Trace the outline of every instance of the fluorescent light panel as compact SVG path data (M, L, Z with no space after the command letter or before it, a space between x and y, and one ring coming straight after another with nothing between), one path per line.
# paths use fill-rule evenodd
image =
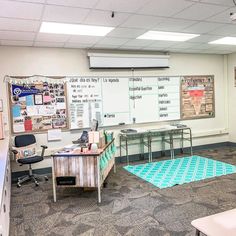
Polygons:
M181 33L173 32L155 31L149 31L138 37L136 38L139 39L157 40L170 41L186 41L188 40L199 36L199 34L193 34Z
M104 36L114 29L114 27L94 26L90 25L72 24L61 23L47 22L42 22L40 29L40 32L43 33L61 34L76 35L98 36Z
M217 40L209 42L209 44L214 44L229 45L236 45L236 37L224 37L222 38L221 38Z

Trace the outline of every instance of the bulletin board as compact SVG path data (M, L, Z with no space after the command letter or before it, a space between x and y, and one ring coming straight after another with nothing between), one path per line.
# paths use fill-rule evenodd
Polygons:
M62 129L68 129L69 127L67 107L66 94L66 84L63 79L58 79L46 77L40 77L35 78L32 77L28 78L20 78L14 79L8 83L9 93L9 99L11 115L12 127L12 133L16 134L20 133L33 132L42 132L51 129L59 128Z
M215 117L214 91L214 76L185 76L181 78L181 118L183 119L206 118Z

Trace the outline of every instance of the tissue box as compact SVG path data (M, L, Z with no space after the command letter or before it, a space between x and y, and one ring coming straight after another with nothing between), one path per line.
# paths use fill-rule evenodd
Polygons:
M99 148L103 148L106 144L105 139L104 130L100 130L99 133L99 142L98 146Z

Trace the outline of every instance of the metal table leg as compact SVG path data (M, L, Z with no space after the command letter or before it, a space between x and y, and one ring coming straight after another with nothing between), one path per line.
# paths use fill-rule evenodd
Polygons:
M201 233L197 228L196 230L196 234L194 235L199 236L200 236L200 232Z
M150 135L149 140L149 149L150 161L152 162L153 161L152 156L152 138Z
M126 149L126 155L127 161L127 165L129 165L129 160L128 147L128 140L127 136L125 141Z
M165 135L163 132L161 135L161 156L165 156Z
M171 159L174 159L174 148L173 139L173 135L171 131L169 135L170 137L170 149L171 155Z
M183 149L184 145L184 133L182 128L181 133L181 141L180 139L181 143L181 151L180 149L182 155L184 153Z
M54 166L54 158L53 155L51 159L52 161L52 177L53 191L53 199L55 203L57 201L56 190L55 174L54 171L55 171Z
M190 128L189 128L190 142L190 149L191 157L193 154L192 141L192 132Z

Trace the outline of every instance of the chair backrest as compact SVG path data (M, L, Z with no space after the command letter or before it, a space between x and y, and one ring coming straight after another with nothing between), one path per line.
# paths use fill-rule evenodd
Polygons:
M28 134L24 135L19 135L15 137L15 147L22 147L30 145L36 143L36 140L34 135L32 134Z

